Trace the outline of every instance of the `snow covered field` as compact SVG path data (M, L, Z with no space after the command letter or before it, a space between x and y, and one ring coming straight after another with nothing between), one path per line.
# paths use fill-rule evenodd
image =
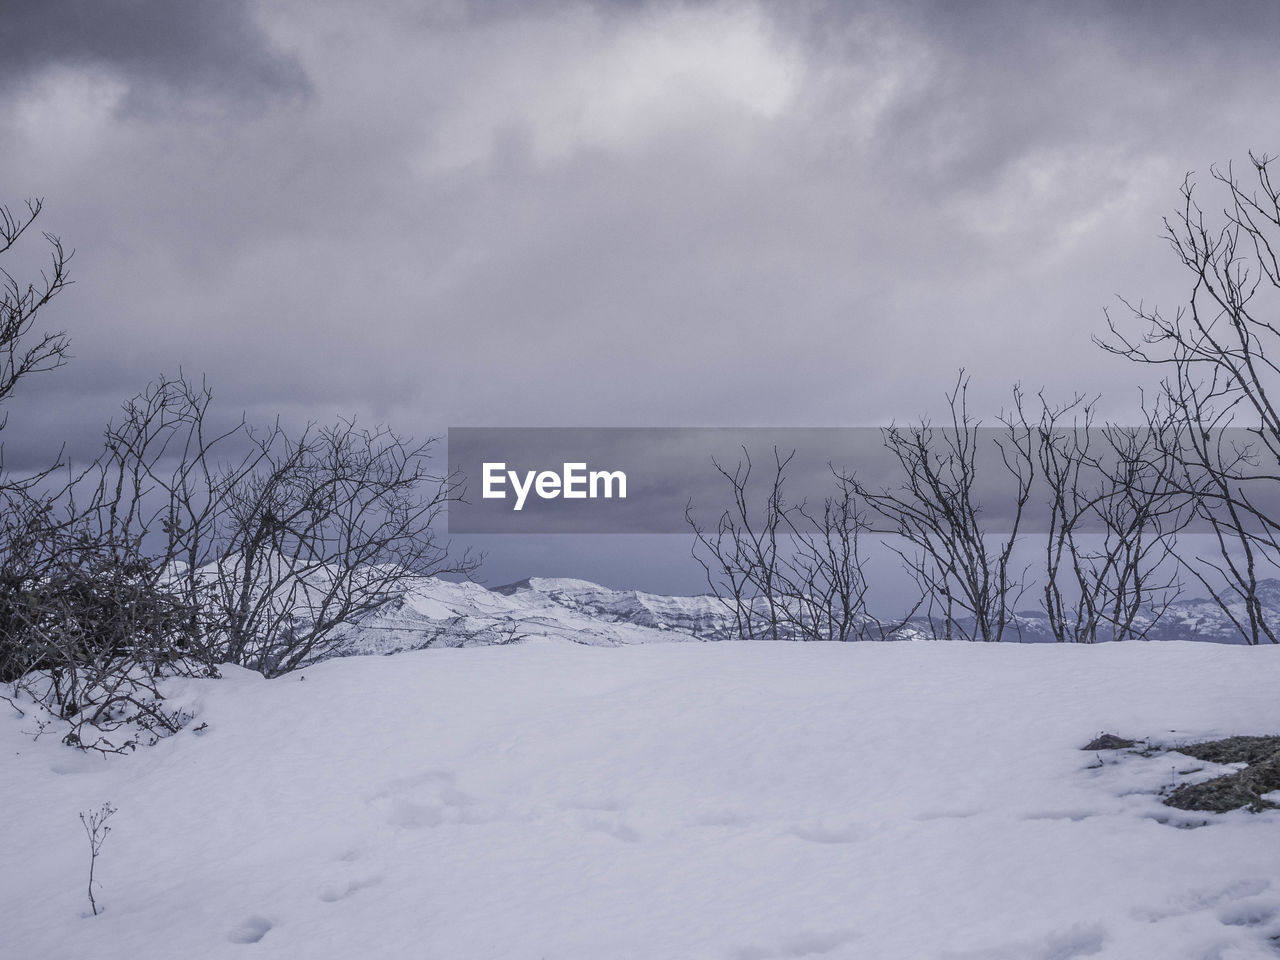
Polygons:
M102 758L23 734L29 724L0 703L0 746L6 758L0 789L0 955L37 960L124 958L440 958L444 960L760 960L788 958L1067 960L1074 958L1233 960L1280 957L1280 812L1187 815L1159 803L1161 787L1223 771L1175 753L1081 752L1101 730L1166 744L1237 734L1280 732L1280 649L1182 643L1081 646L941 644L650 644L606 649L538 639L518 646L435 650L335 660L271 682L229 667L223 680L175 680L171 692L197 716L179 735L132 756ZM110 800L118 810L98 862L100 917L87 916L88 843L76 815Z

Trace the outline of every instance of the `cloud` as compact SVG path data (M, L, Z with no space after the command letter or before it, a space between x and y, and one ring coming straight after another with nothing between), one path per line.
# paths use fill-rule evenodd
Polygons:
M1184 173L1257 150L1278 150L1280 65L1270 48L1280 6L1172 3L726 2L343 2L288 0L216 4L110 3L12 3L0 80L0 163L10 204L32 194L48 198L42 224L76 248L75 285L50 309L49 322L72 332L74 362L27 385L10 421L9 444L26 421L36 437L85 433L160 371L208 372L219 403L259 418L322 419L349 412L422 434L462 425L860 425L936 412L959 365L972 372L974 407L994 413L1015 379L1057 395L1102 390L1106 413L1133 414L1136 371L1091 345L1115 293L1175 304L1187 288L1158 235Z
M46 71L60 67L105 72L119 77L130 86L128 106L152 109L196 93L216 99L229 98L241 103L284 92L305 90L305 77L295 60L273 48L255 22L252 8L248 0L227 0L175 3L164 0L9 0L4 13L5 55L0 61L0 94L36 80Z

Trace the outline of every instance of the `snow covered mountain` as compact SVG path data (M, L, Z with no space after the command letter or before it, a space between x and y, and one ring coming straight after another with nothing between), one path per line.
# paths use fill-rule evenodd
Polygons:
M662 631L676 631L697 639L712 640L733 639L732 619L722 603L710 595L688 596L663 596L632 590L615 590L585 580L530 578L495 589L504 596L526 598L532 595L539 595L564 608L609 623L626 623Z
M737 639L732 612L712 595L664 596L633 590L616 590L583 580L560 578L530 578L491 589L480 585L424 578L411 581L399 596L365 618L344 635L339 655L382 654L429 647L505 644L538 637L558 638L592 646L613 646L666 641L721 641ZM1148 634L1150 640L1199 640L1223 643L1243 642L1230 620L1214 602L1204 599L1187 599L1172 604ZM1023 642L1047 642L1053 639L1044 613L1031 609L1019 614L1017 623ZM929 624L922 617L908 623L896 636L901 640L930 636ZM1263 586L1264 606L1280 615L1280 581L1267 581Z
M343 638L341 655L380 654L429 647L504 644L537 637L561 638L592 646L613 646L669 640L732 640L732 617L713 596L667 597L632 591L619 591L581 580L533 578L492 589L475 584L424 578L410 582L402 594L366 617Z

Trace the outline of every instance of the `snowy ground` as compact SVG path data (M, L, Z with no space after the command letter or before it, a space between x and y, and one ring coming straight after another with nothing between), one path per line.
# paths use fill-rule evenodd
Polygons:
M35 960L126 958L440 958L444 960L767 960L771 958L1066 960L1073 958L1236 960L1280 957L1280 811L1191 816L1162 806L1155 793L1200 764L1178 754L1088 754L1078 748L1102 730L1164 743L1280 730L1280 649L1177 643L1087 647L945 644L663 644L601 649L548 639L514 647L435 650L332 661L271 682L231 669L222 681L178 681L175 695L199 714L187 731L128 758L80 755L48 736L34 742L2 703L0 746L7 758L0 786L0 955ZM97 866L103 915L86 917L87 842L76 815L110 800L118 809Z

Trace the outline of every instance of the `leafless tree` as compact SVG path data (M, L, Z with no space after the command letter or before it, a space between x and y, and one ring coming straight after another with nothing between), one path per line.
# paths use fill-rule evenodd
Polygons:
M3 406L22 381L34 373L51 370L65 363L70 340L64 332L42 332L37 329L38 314L71 282L67 268L72 255L56 236L46 232L43 236L50 248L50 263L37 281L21 281L0 265L0 431L7 424L8 412ZM11 680L21 660L11 632L23 615L22 581L17 569L39 561L27 553L34 550L33 534L54 526L46 515L51 509L47 499L39 494L39 483L53 472L54 466L20 476L4 467L3 447L0 443L0 680ZM30 229L43 210L43 200L27 200L24 212L15 213L10 207L0 205L0 256L7 255Z
M703 568L710 590L733 615L736 635L744 639L853 641L891 638L906 619L887 624L868 612L869 587L863 543L869 527L851 481L833 472L837 492L813 509L804 500L793 502L786 500L787 471L796 453L773 452L773 469L758 503L750 482L754 465L745 447L742 459L732 470L715 462L731 493L733 505L721 513L713 531L698 525L690 505L685 516L694 534L693 556Z
M1009 630L1020 633L1015 608L1026 587L1025 572L1010 569L1035 473L1034 431L1025 418L1021 391L1015 387L1012 408L1000 416L1001 431L994 443L1006 477L1014 485L1009 495L1010 513L998 521L1000 530L989 529L979 497L979 467L980 421L969 413L967 402L968 379L962 370L952 391L947 396L951 422L939 428L926 421L911 427L890 426L883 431L884 444L897 462L902 478L899 487L874 490L855 482L855 490L877 516L876 529L897 537L902 546L895 549L916 582L920 598L936 637L1000 642Z
M70 727L66 741L103 750L128 749L146 732L158 736L178 728L183 718L165 710L159 684L173 672L207 671L228 659L274 675L331 654L343 627L385 601L408 577L473 570L478 558L452 555L436 524L447 502L462 495L453 478L430 471L432 442L416 443L382 426L365 428L349 420L288 435L278 422L256 430L243 418L215 424L209 389L180 376L160 379L125 404L123 415L106 429L102 454L85 466L61 464L19 477L0 466L0 681ZM0 268L0 406L25 377L66 362L66 334L37 332L37 315L68 283L68 253L56 237L46 234L53 260L38 282L24 284ZM12 249L41 213L41 202L31 200L22 216L0 207L0 255Z
M157 686L188 646L191 607L184 597L170 589L138 544L98 537L93 518L80 513L72 500L26 498L27 511L9 510L5 516L6 550L3 559L3 641L0 645L0 677L47 715L66 723L65 742L86 748L120 751L179 729L182 717L164 706Z
M714 533L704 530L694 519L691 503L686 510L686 518L695 536L693 557L703 567L710 589L733 614L736 635L743 639L786 639L784 614L779 586L780 540L785 534L785 513L787 508L783 495L787 468L795 452L784 457L774 449L775 470L760 508L752 501L751 478L754 466L749 453L744 446L742 460L732 470L713 460L714 467L728 483L734 504L719 515Z
M22 498L12 498L3 520L5 549L0 554L0 583L4 583L2 677L69 726L66 741L103 750L123 749L179 729L183 718L165 707L158 684L174 672L208 672L213 661L205 644L202 599L179 562L196 542L188 517L196 500L190 482L218 446L200 433L202 411L197 394L181 381L163 380L126 404L124 420L107 428L103 452L87 466L48 474ZM209 515L217 504L205 503Z
M1208 216L1198 202L1193 177L1184 179L1180 209L1165 221L1166 237L1179 262L1194 278L1190 295L1171 317L1142 303L1121 302L1144 329L1140 338L1129 337L1109 315L1110 339L1097 341L1103 348L1137 362L1166 368L1160 404L1181 422L1178 463L1184 487L1197 496L1201 515L1214 535L1216 557L1180 553L1183 566L1199 580L1248 643L1277 642L1276 612L1266 610L1260 588L1267 576L1280 569L1280 513L1276 509L1276 492L1280 484L1280 411L1276 399L1280 384L1280 328L1275 313L1280 284L1276 247L1280 244L1280 189L1271 178L1272 157L1249 154L1252 180L1241 183L1232 167L1211 169L1211 178L1225 199L1220 215ZM1244 429L1249 442L1236 442L1230 428Z
M347 420L329 428L309 428L293 439L277 423L255 431L242 418L214 426L209 389L178 378L162 378L124 405L124 415L107 429L103 453L83 470L64 469L64 480L20 501L2 517L5 549L0 554L0 675L69 726L67 741L103 750L123 749L178 729L184 718L165 709L159 683L174 673L208 672L228 660L273 676L331 654L343 626L383 603L408 577L474 569L475 557L452 557L434 524L447 502L460 494L454 482L428 472L429 444L414 444L382 427L366 430Z
M1164 425L1151 423L1132 428L1109 425L1102 429L1106 445L1103 475L1103 495L1094 509L1105 533L1100 553L1112 576L1103 570L1101 598L1112 640L1144 639L1164 615L1170 605L1181 593L1181 582L1174 562L1177 537L1188 521L1196 501L1179 488L1175 479L1175 464Z
M833 471L837 492L823 500L820 510L810 510L803 501L783 514L790 540L790 549L783 562L784 605L790 626L805 639L842 641L890 638L915 611L898 621L887 624L868 613L869 582L863 545L871 530L850 479Z
M309 426L293 438L277 422L255 430L243 418L214 426L207 385L195 386L181 376L158 380L126 405L124 418L107 431L106 452L97 465L92 511L99 538L147 545L150 564L164 588L182 597L189 614L183 652L209 663L235 662L273 676L330 654L342 627L385 602L409 577L473 571L478 559L466 554L453 558L437 526L446 504L462 494L454 479L430 471L432 442L414 443L381 426L368 429L346 420L329 427Z
M55 714L78 725L87 717L108 727L129 702L138 698L132 663L108 677L103 666L142 636L156 640L152 627L171 622L172 612L163 596L148 593L147 575L132 544L105 542L95 537L92 520L78 511L72 492L78 477L59 478L58 464L21 474L6 468L0 456L0 682L25 681L38 702L53 707ZM53 370L67 361L68 335L38 329L39 314L71 282L67 268L72 255L55 235L45 232L51 260L37 281L22 281L0 266L0 407L31 374ZM29 200L24 213L0 206L0 255L9 253L31 228L43 210L42 200ZM7 423L8 411L0 409L0 429ZM76 725L67 736L77 738Z
M216 649L228 659L247 664L271 677L331 653L342 627L387 601L409 577L473 572L477 559L467 554L454 558L437 531L446 504L462 495L456 479L431 472L432 442L414 443L382 426L366 430L350 420L332 426L307 428L296 440L285 437L268 449L261 467L226 488L226 517L218 533L218 556L209 582L215 616L208 628Z
M67 267L74 251L66 251L58 237L46 232L42 235L51 248L49 267L43 271L39 282L21 282L0 266L0 405L8 398L20 381L33 373L54 369L66 362L69 340L64 332L36 332L35 327L38 313L71 282ZM43 208L43 200L35 199L26 201L26 211L15 214L11 208L0 205L0 256L8 253L38 218ZM0 414L0 427L4 426L4 416Z
M1092 404L1079 395L1069 403L1054 408L1043 398L1037 452L1048 500L1045 577L1042 602L1055 641L1092 643L1102 639L1141 639L1148 635L1181 590L1172 546L1194 511L1195 499L1184 492L1177 479L1176 442L1169 423L1153 416L1145 426L1127 428L1110 424L1095 428Z

